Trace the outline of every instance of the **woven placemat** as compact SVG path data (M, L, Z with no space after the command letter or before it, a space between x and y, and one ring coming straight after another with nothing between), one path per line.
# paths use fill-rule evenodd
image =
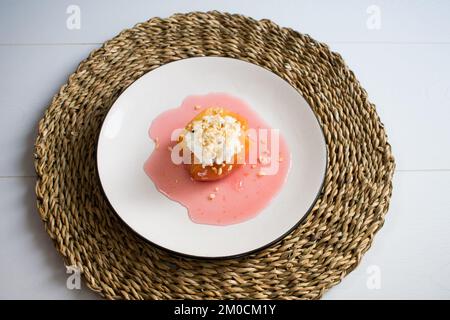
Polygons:
M394 160L381 122L365 91L339 55L330 51L327 46L293 30L280 27L268 20L257 21L247 17L216 12L173 15L166 19L154 18L122 32L84 60L52 101L40 123L35 149L35 166L38 176L36 190L39 213L51 238L67 265L77 265L89 287L106 298L147 299L186 298L190 299L221 298L316 299L357 266L363 254L369 249L375 233L381 228L391 195ZM147 72L171 61L197 56L222 56L240 59L265 67L284 79L297 89L309 103L318 117L325 134L329 159L323 191L311 213L299 227L280 242L262 251L243 258L226 260L198 260L179 257L160 250L147 243L125 226L110 209L100 187L96 172L96 142L103 119L116 98L133 82Z

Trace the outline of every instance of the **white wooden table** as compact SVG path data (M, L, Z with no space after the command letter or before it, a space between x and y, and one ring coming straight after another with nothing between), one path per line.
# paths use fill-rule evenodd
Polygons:
M325 295L325 299L345 299L450 298L450 27L450 1L393 0L307 1L137 1L91 1L87 0L41 1L0 0L0 214L0 298L23 298L94 299L99 298L83 285L79 291L66 288L66 269L45 231L36 211L34 189L35 177L32 154L37 123L53 95L89 52L124 29L154 16L166 17L177 12L217 10L243 14L258 18L268 18L283 26L291 27L328 44L342 55L368 92L386 126L397 164L392 202L384 227L377 235L371 249L364 257L359 267Z

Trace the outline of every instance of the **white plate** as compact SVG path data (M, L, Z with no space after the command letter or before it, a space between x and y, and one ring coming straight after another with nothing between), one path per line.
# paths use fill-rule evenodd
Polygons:
M156 245L174 252L195 257L222 258L243 255L263 248L281 239L303 219L312 207L321 190L325 174L327 161L326 146L323 133L310 107L304 99L293 87L276 75L265 69L247 62L228 58L215 57L188 58L164 65L144 75L123 92L111 108L103 124L98 142L97 157L98 172L103 189L113 209L125 223L141 236ZM182 205L169 199L158 191L143 170L143 165L155 147L147 133L152 120L165 110L179 106L185 97L192 95L204 95L212 92L223 92L237 97L245 101L273 128L278 128L288 143L292 156L292 166L285 185L269 205L256 217L245 222L228 226L214 226L193 223Z

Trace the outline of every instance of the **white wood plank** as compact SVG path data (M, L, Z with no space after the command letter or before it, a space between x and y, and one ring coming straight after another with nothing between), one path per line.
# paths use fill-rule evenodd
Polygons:
M202 1L194 0L190 1L164 0L155 1L139 0L131 2L126 0L98 0L58 1L52 0L34 1L3 0L0 5L0 44L21 43L99 43L111 38L125 28L129 28L138 22L145 21L155 16L165 17L180 12L216 10L247 15L257 19L268 18L283 26L290 27L304 33L308 33L322 41L371 42L375 41L390 42L450 42L450 22L448 18L450 11L450 2L445 0L424 1L420 0L403 1L381 0L377 1L367 0L349 0L341 1L325 0L319 1L315 0L297 1L285 0L274 2L270 0L258 0ZM68 29L66 22L74 11L67 12L67 7L74 4L80 7L81 17L80 29ZM380 16L379 28L372 28L378 24L370 24ZM367 27L368 20L371 27Z
M402 172L396 174L394 182L394 192L389 213L384 226L376 236L371 249L367 252L358 268L325 295L324 299L414 299L421 298L450 299L450 279L448 271L450 267L450 240L448 236L450 225L450 201L448 197L450 193L450 172ZM0 211L3 215L3 222L0 226L0 252L3 262L0 266L0 298L28 298L89 299L98 297L82 285L82 290L67 290L66 285L67 275L62 261L59 257L44 230L35 208L34 191L34 179L15 178L11 179L0 178ZM381 278L380 289L369 289L366 284L374 267L379 269Z
M50 239L45 231L36 209L34 190L35 178L16 178L10 179L0 178L0 211L2 215L2 222L0 226L0 255L2 259L0 265L0 299L98 299L97 295L90 290L82 282L81 289L69 290L66 285L67 279L72 274L67 274L63 260L56 251Z
M1 177L33 175L32 154L36 124L47 104L76 66L96 45L55 46L50 44L101 43L126 28L154 16L166 17L176 12L216 10L241 13L257 18L269 18L284 26L288 26L331 44L333 49L341 53L369 93L386 127L397 161L397 168L392 205L384 227L377 236L372 248L365 256L360 266L339 285L326 294L326 299L347 298L426 298L449 299L450 295L450 242L448 237L450 204L448 197L450 189L450 129L447 123L450 118L450 84L448 80L450 66L447 61L450 52L450 2L445 0L375 1L381 13L380 29L370 30L366 25L369 15L366 11L374 2L370 0L326 1L284 1L274 5L272 1L151 1L75 1L81 10L81 30L69 30L66 26L67 8L73 1L25 1L3 0L0 5L0 92L0 207L4 220L0 227L0 253L3 262L0 266L0 298L98 298L88 290L70 291L65 286L67 276L62 262L44 231L35 209L33 179ZM381 289L369 289L366 283L376 270L380 271ZM403 172L403 170L432 170L428 172Z
M450 172L401 172L396 174L394 182L394 191L390 208L384 226L375 237L372 247L363 258L361 264L347 277L342 282L327 293L324 298L329 299L450 299L450 239L448 235L450 228ZM374 280L378 273L380 277L379 288Z
M378 113L382 121L385 125L389 140L392 145L398 170L415 170L420 169L431 170L450 169L450 128L448 124L450 117L450 65L447 60L450 55L450 45L443 44L425 45L367 44L332 44L330 48L340 53L368 93L371 101L376 104Z
M378 112L385 125L396 159L398 170L435 170L450 169L450 127L447 122L450 117L450 84L448 78L450 71L450 65L444 62L450 54L450 45L335 44L331 48L340 52L368 92L371 100L377 105ZM0 112L0 127L3 133L0 137L0 146L4 151L0 157L0 176L18 176L35 174L32 164L32 147L34 142L36 125L51 98L66 81L67 77L95 46L89 45L73 45L69 46L0 46L0 73L6 76L0 78L1 103Z
M73 45L69 46L0 46L0 72L3 76L0 79L0 139L0 176L13 176L34 175L33 158L33 149L37 125L52 97L67 80L68 76L74 71L81 60L85 59L96 46L88 45Z

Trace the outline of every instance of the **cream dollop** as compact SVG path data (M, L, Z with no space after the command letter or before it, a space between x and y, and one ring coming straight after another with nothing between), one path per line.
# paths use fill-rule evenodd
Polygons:
M243 145L241 141L242 130L240 122L235 118L229 115L223 116L220 111L215 113L206 115L200 119L193 121L190 130L185 130L183 140L186 146L194 155L197 160L204 166L212 166L213 164L232 163L235 155L241 152Z

